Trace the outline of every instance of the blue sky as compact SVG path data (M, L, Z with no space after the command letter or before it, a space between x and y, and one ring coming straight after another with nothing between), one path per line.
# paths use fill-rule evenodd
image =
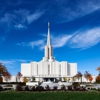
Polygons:
M19 70L20 72L21 63L26 62L36 61L40 61L43 58L44 54L44 46L46 45L47 33L47 25L48 21L50 22L51 40L51 42L54 48L54 56L56 60L61 61L76 62L78 65L78 71L82 72L84 74L85 71L89 71L92 75L97 75L98 73L99 72L95 69L100 65L100 0L0 0L0 62L1 62L6 66L8 70L12 75L16 75Z

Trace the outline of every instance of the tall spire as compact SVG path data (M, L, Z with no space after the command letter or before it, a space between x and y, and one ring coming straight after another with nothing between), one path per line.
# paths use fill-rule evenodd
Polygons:
M54 61L55 59L53 56L53 49L50 42L50 23L48 21L48 30L47 41L47 45L45 47L45 55L43 59L43 61Z
M52 45L50 43L50 23L48 21L48 31L47 42L47 46L48 46Z

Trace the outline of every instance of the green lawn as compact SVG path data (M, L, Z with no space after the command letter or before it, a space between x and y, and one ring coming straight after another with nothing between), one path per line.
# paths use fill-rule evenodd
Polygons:
M100 100L100 93L98 92L77 92L73 91L75 92L8 92L0 93L0 100Z

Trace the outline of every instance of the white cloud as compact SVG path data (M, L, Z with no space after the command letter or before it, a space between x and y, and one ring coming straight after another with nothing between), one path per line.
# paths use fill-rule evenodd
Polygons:
M38 40L36 41L32 41L28 43L23 43L25 42L15 44L21 46L28 46L32 47L32 50L35 46L39 47L40 51L41 50L44 48L45 44L45 40Z
M86 49L91 47L99 43L100 41L100 27L96 27L98 28L89 29L84 31L79 30L81 31L77 31L77 33L69 35L61 34L63 35L55 36L51 35L51 45L55 48L57 48L65 46L67 43L69 47L74 48ZM43 38L43 39L35 41L34 41L27 43L21 42L23 43L18 43L17 45L25 46L29 46L33 48L36 46L39 47L40 50L42 50L46 44L46 39L44 39L45 36L47 35L43 35Z
M27 20L27 16L28 16L30 12L28 10L24 9L20 9L18 10L14 10L13 12L17 17L18 15L19 20L21 23L25 23Z
M81 17L90 13L94 11L95 11L100 8L100 2L97 2L94 0L95 1L91 0L93 1L89 0L87 1L82 2L84 1L77 2L75 5L72 6L74 7L70 6L65 7L67 6L62 6L63 8L63 10L59 10L59 13L57 17L58 18L63 20L58 20L59 24L60 22L63 23L61 22L66 22L74 19L77 18ZM64 5L64 2L63 3Z
M27 18L29 24L36 20L43 15L44 12L37 12L31 15L28 15Z
M7 67L5 68L9 68L7 69L12 68L16 67L17 64L21 65L19 64L22 63L23 63L31 61L32 60L19 59L12 59L10 60L0 60L0 64L1 63Z
M78 8L85 13L87 13L91 12L100 8L99 4L100 6L100 2L96 2L95 0L93 1L90 0L84 3L82 2L79 3Z
M47 34L43 33L42 34L38 34L41 36L46 38L47 36Z
M96 28L95 28L81 32L80 32L73 37L70 41L70 47L74 48L78 48L85 49L89 48L99 43L100 41L100 27Z
M56 48L63 47L65 44L66 46L66 44L68 41L72 36L73 35L61 35L63 36L53 37L52 35L52 44L54 48Z
M1 23L7 25L9 27L13 27L19 29L24 29L22 28L26 29L28 27L24 26L26 20L24 19L27 19L22 16L21 18L17 18L19 17L15 14L6 13L5 15L4 13L4 15L0 20Z
M63 35L55 36L51 35L51 45L55 48L63 47L65 44L66 46L66 44L73 35L69 35L61 34ZM42 44L40 48L43 49L46 44L45 41L41 42L41 44ZM41 36L42 36L46 38L47 38L47 35L45 34L41 34Z
M21 24L17 24L16 26L15 24L15 28L20 29L26 29L27 27Z
M57 37L56 35L56 37L51 35L51 45L55 48L63 47L65 44L66 46L66 44L72 36L73 35L61 35ZM33 49L35 46L39 47L40 50L43 50L45 45L46 45L46 43L45 39L41 40L34 41L27 43L21 42L23 43L17 43L17 45L24 46L31 46ZM45 36L44 34L43 36Z
M0 23L7 25L7 26L12 28L13 25L15 27L13 28L24 29L22 28L26 29L28 24L29 24L41 17L44 12L41 12L39 11L32 14L30 14L31 12L27 10L23 9L18 9L20 10L15 10L9 13L6 12L3 16L3 17L0 18Z
M0 60L1 63L6 64L14 64L16 62L13 60Z
M16 59L16 61L18 61L22 63L28 62L29 60L20 59Z
M44 41L45 40L40 40L36 41L30 42L29 43L28 45L32 47L33 49L34 47L35 46L39 46L40 49L43 49L45 44Z
M5 14L4 15L0 20L1 23L4 23L8 25L12 24L15 19L16 19L16 16L12 14L7 13Z
M26 43L22 42L23 43L17 43L16 45L22 46L26 46Z
M21 62L22 63L29 62L31 60L21 59L14 59L15 62Z
M0 64L1 63L7 67L5 68L14 68L14 64L17 63L13 60L0 60Z

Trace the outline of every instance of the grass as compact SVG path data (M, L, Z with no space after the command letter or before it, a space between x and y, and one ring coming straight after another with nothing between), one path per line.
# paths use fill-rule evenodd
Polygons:
M17 92L15 91L11 92L7 91L9 92L4 92L0 93L0 100L100 100L100 92L93 91L87 92L74 92L76 91L72 92Z

